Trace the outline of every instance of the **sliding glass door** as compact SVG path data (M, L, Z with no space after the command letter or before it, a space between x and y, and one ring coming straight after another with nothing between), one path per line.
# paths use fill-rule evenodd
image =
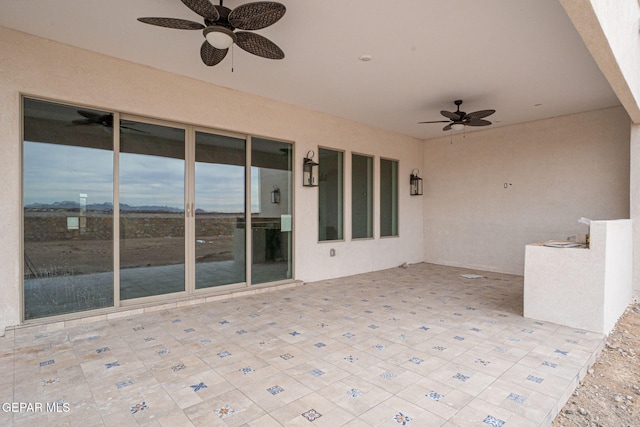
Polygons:
M244 139L207 133L198 131L195 135L195 202L194 206L195 230L194 250L195 256L195 288L200 289L236 283L246 282L246 241L245 226L246 220L245 185L246 143Z
M185 130L177 128L122 119L120 127L119 179L120 245L120 300L126 300L185 291Z
M25 320L120 306L206 293L218 287L232 285L238 287L292 279L293 206L292 195L292 144L123 115L117 113L24 98L23 182L24 266L23 315Z

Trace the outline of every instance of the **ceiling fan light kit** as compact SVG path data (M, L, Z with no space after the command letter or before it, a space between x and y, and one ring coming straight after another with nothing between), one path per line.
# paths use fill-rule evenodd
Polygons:
M151 25L174 29L189 30L202 30L205 39L200 49L201 59L206 66L215 66L224 59L229 49L233 44L250 53L264 58L277 60L285 58L284 52L274 43L268 39L256 33L248 32L265 28L280 20L286 11L286 7L280 3L269 1L260 1L241 5L233 10L224 7L221 0L219 5L214 5L208 0L180 0L191 10L204 18L204 24L188 20L175 18L153 17L138 18L138 21ZM238 29L246 31L234 31Z
M464 102L461 100L457 100L453 102L457 107L456 112L450 112L443 109L440 114L449 120L444 120L419 122L420 124L437 123L448 123L443 129L443 131L456 130L454 131L463 130L467 126L487 126L493 124L489 121L483 119L495 113L495 110L491 109L485 110L481 110L469 113L460 110L460 106Z

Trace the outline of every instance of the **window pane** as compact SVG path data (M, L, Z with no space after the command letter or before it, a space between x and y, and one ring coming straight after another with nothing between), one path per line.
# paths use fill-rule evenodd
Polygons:
M251 185L252 203L251 210L252 232L252 284L262 283L288 279L292 278L292 228L293 224L292 213L292 149L291 144L252 137L251 168L252 181ZM279 199L272 193L277 190L279 194Z
M195 197L195 271L196 289L204 288L246 281L245 257L245 165L246 157L245 140L212 134L196 132Z
M319 153L319 240L322 241L343 239L343 152L320 148Z
M185 290L185 219L184 215L185 133L184 129L121 120L119 168L120 174L120 296L122 300L179 292Z
M381 236L398 236L398 194L397 190L398 170L398 161L382 159L380 161L380 232Z
M353 154L352 157L352 238L368 238L373 237L373 158L361 155Z
M113 306L113 117L111 113L28 99L24 99L23 179L24 223L24 314L26 320L43 317Z

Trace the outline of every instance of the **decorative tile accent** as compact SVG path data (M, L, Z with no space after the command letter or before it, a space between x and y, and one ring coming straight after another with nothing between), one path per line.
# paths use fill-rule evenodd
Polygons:
M404 340L408 339L408 336L403 334L402 335L401 333L400 338Z
M133 331L137 331L135 332L139 331L144 330L144 326L136 326L138 327L134 327L133 330Z
M518 338L513 337L508 339L510 340L508 341L513 342L518 342L522 341Z
M558 364L546 361L543 361L542 364L543 366L547 366L552 368L556 368Z
M288 360L294 358L294 356L288 353L281 355L280 357L285 360Z
M223 320L218 323L222 325L228 324L230 323L230 322L226 320Z
M277 324L277 322L270 322L266 325L271 326L276 326Z
M530 374L527 378L527 380L538 383L542 383L543 381L543 379L542 378L531 375Z
M508 352L508 350L503 348L497 348L493 351L499 352L497 353L501 353L503 354Z
M50 344L39 348L40 351L47 350L52 348L52 345Z
M243 329L236 331L236 334L240 335L248 333L247 332L247 331Z
M46 386L60 381L59 377L55 377L47 380L42 381L42 386Z
M572 344L578 344L578 341L570 339L567 339L566 342Z
M315 369L311 371L311 374L316 377L318 377L325 374L326 373L319 369Z
M323 322L317 325L321 327L321 328L325 328L325 327L329 326L329 325Z
M432 391L425 395L425 396L430 398L434 400L434 401L438 401L445 397L445 396L434 391Z
M371 310L365 310L364 312L368 314L372 314L374 312Z
M456 340L460 341L464 341L465 339L464 337L458 336L457 336L452 337Z
M47 334L41 333L34 336L36 337L34 338L39 339L47 337Z
M172 371L177 372L186 368L186 366L182 363L171 367Z
M43 361L39 363L39 366L42 367L54 364L56 362L52 359L44 361Z
M267 391L273 395L279 394L280 393L284 391L284 389L277 385L276 385L267 389Z
M427 331L431 329L430 328L426 326L422 326L418 328L421 330Z
M347 361L352 363L358 360L358 358L354 356L350 355L349 355L344 358Z
M105 364L105 368L108 369L114 368L115 367L119 367L120 365L118 361L114 361L116 362L113 362Z
M145 340L143 341L148 342L155 341L156 339L156 337L147 337L143 339Z
M326 344L322 343L323 342L319 342L313 345L318 348L326 347Z
M227 351L224 351L216 354L221 358L224 358L232 355L231 354L231 353Z
M200 342L202 345L210 344L212 341L209 339L204 339L200 340Z
M411 357L413 358L409 359L409 362L419 365L420 364L423 362L424 362L424 360L416 357Z
M173 319L172 318L171 323L178 323L182 321L181 319Z
M200 382L199 384L189 386L193 389L194 392L197 392L203 389L208 388L206 384L204 382Z
M378 344L373 347L376 348L378 350L384 350L386 347L385 346L381 344Z
M120 381L116 383L116 387L119 389L126 387L132 384L132 381L128 379L126 380Z
M346 333L342 335L347 338L351 338L355 336L355 335L349 332L350 333Z
M479 332L481 331L480 329L473 327L475 328L471 328L470 330L475 332Z
M156 352L156 354L161 355L165 355L170 353L169 349L165 348L162 349Z
M490 415L488 415L483 421L483 423L487 424L493 427L502 427L505 423L505 421L496 418Z
M524 403L525 399L525 397L511 392L507 398L518 403Z
M260 316L259 314L255 313L253 314L251 314L250 317L252 318L256 318Z
M533 334L534 332L533 330L529 329L522 329L522 332L529 334Z
M308 420L312 422L321 417L322 415L319 413L314 409L310 409L309 411L303 413L302 416L306 418Z
M458 316L459 317L464 316L460 313L453 313L454 316Z
M470 378L469 376L464 375L460 373L456 373L453 377L455 379L457 379L464 382Z
M440 351L442 351L446 350L446 347L440 346L436 346L432 347L432 349Z
M533 322L537 325L543 326L544 324L545 323L538 321Z
M557 349L556 348L555 353L561 354L566 356L567 354L568 356L569 351L564 351Z
M477 359L476 358L475 363L482 364L484 366L486 366L491 363L488 361L486 361L481 359Z
M293 336L297 336L302 334L296 331L294 331L289 333L289 334Z
M191 333L195 331L195 329L193 328L188 328L183 330L185 331L183 332L187 333Z
M130 410L132 414L135 414L141 411L148 409L146 402L143 402L130 406Z
M214 410L214 414L215 412L220 418L224 418L234 413L233 409L227 405L224 405L226 406Z
M411 417L400 412L393 418L398 424L399 424L404 426L412 420Z
M380 376L383 378L390 380L396 378L396 375L392 373L384 371Z
M363 393L356 389L350 389L346 394L351 397L356 398L360 397L362 394Z
M109 347L104 347L102 348L96 349L96 353L100 354L111 350L110 349Z
M247 374L254 372L256 371L253 368L249 367L244 367L246 368L241 368L239 371L246 375Z

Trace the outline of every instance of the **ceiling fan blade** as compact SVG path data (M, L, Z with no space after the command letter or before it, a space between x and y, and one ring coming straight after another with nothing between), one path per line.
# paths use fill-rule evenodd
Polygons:
M473 126L487 126L493 124L490 121L481 119L474 119L464 123L466 124L464 125Z
M150 17L145 17L141 18L138 18L138 21L148 24L163 27L175 29L192 30L200 30L205 28L204 25L196 22L182 19L174 18Z
M211 45L205 40L202 45L200 50L201 58L204 64L208 66L212 66L216 65L222 61L225 57L229 49L217 49Z
M440 123L448 123L451 121L449 120L442 120L440 121L430 121L418 122L418 124L423 124Z
M451 112L443 110L440 111L440 112L443 116L448 118L454 121L458 121L462 119L462 118L459 114L455 112Z
M285 55L283 51L274 43L268 39L256 33L242 32L236 32L237 39L236 44L244 50L255 55L269 59L283 59Z
M286 13L286 7L280 3L267 1L248 3L237 7L230 13L228 19L230 24L236 28L244 30L258 30L270 26L279 20Z
M468 118L472 120L475 119L481 119L489 116L495 113L495 110L491 109L487 110L483 110L472 112L467 114L465 118Z
M91 111L83 110L77 110L77 113L83 117L84 117L87 119L97 119L101 117L102 117L102 115Z
M210 1L206 0L181 0L187 7L199 15L206 19L213 21L217 21L220 17L218 11Z
M452 127L451 127L453 123L451 123L449 124L442 129L443 131L447 131L452 129Z
M93 124L93 123L90 119L86 118L88 119L81 119L73 120L72 123L78 125L86 125Z

